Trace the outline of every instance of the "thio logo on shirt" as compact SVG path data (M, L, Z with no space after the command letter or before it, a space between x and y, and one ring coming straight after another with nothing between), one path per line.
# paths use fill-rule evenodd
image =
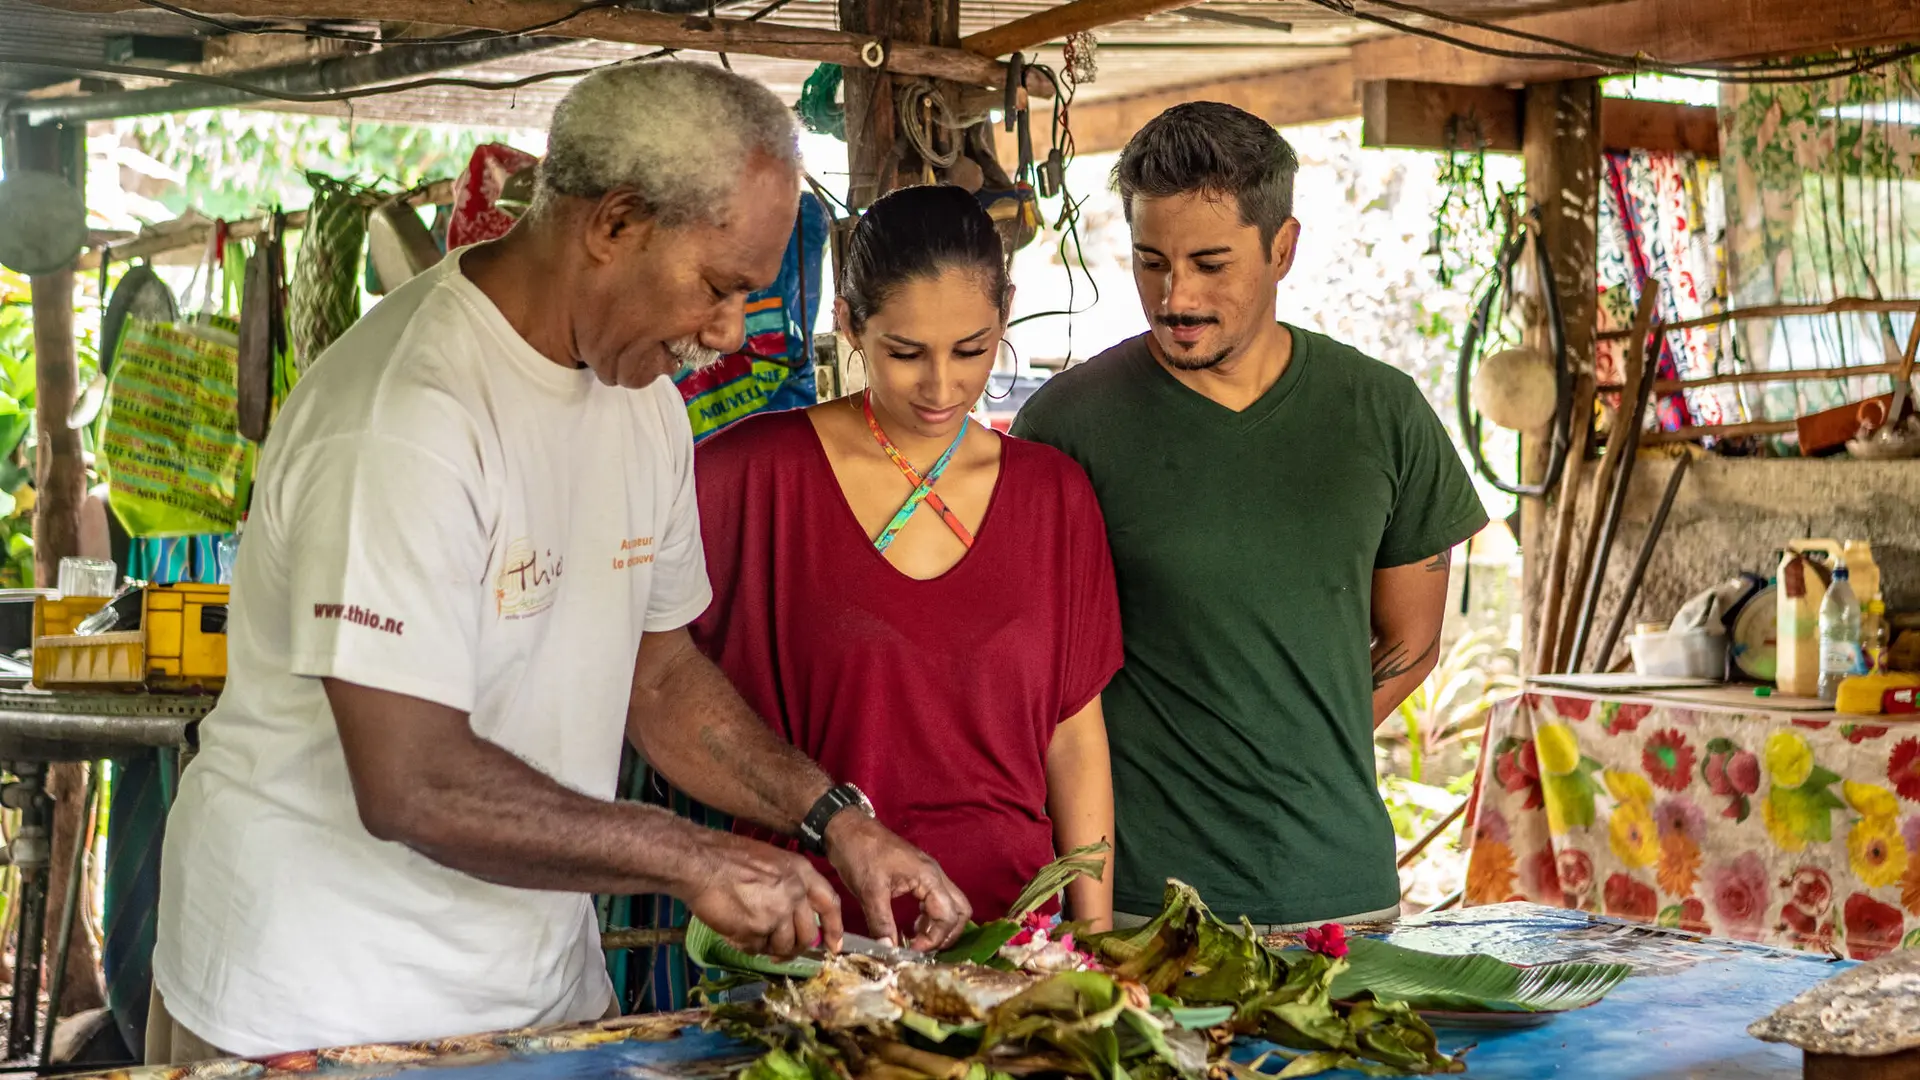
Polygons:
M537 550L529 540L521 538L509 543L501 572L497 575L495 585L496 611L499 617L513 619L527 618L545 611L553 605L558 583L564 568L564 557L555 557L551 550Z
M314 618L340 620L398 636L403 634L404 623L400 620L383 617L374 612L355 605L331 604L314 604Z

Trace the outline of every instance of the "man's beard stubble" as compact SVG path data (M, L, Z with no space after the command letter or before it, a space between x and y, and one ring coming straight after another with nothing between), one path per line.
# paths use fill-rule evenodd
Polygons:
M1225 349L1210 357L1182 357L1175 354L1174 350L1163 346L1162 350L1169 365L1181 371L1193 372L1209 370L1218 367L1231 357L1233 349ZM1219 325L1217 317L1188 315L1160 315L1153 318L1157 324L1168 328Z

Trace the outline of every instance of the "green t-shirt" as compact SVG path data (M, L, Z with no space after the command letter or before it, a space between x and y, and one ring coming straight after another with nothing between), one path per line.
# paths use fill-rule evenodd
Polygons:
M1377 792L1373 748L1370 596L1373 571L1429 559L1476 533L1488 520L1467 472L1433 409L1407 375L1323 336L1289 327L1294 345L1290 366L1262 398L1238 414L1185 387L1153 359L1142 335L1048 381L1019 412L1011 433L1063 449L1086 469L1099 497L1116 566L1126 663L1103 697L1113 756L1116 814L1116 910L1155 913L1170 876L1194 886L1217 913L1266 925L1331 919L1392 907L1399 898L1392 827Z

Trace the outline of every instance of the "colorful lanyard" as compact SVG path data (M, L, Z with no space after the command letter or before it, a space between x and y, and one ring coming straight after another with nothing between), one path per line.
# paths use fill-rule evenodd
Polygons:
M965 419L954 440L934 465L923 477L893 444L879 424L872 409L869 394L863 395L862 405L869 429L885 453L914 487L906 501L874 541L876 550L884 553L922 502L939 515L964 546L970 550L974 542L973 537L943 500L933 492L933 487L943 473L965 436L967 427Z

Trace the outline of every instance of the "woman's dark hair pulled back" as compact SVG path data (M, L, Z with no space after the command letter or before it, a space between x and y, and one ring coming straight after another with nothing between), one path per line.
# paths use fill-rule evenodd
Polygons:
M847 244L837 294L848 303L850 328L857 333L902 285L915 278L932 278L954 268L974 274L1003 316L1007 313L1011 290L1003 243L992 219L970 192L954 185L925 185L897 189L874 202L859 219Z

